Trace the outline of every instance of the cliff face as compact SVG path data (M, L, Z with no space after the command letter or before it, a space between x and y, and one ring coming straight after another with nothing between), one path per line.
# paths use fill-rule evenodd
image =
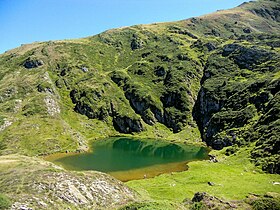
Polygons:
M188 139L190 141L197 141L200 137L199 130L203 141L217 150L229 146L228 153L234 152L237 147L255 144L251 154L257 164L261 164L266 171L279 173L279 102L279 56L280 48L279 1L258 1L244 4L231 10L222 11L196 18L176 22L135 26L110 30L95 36L77 40L47 42L25 45L0 55L0 146L2 153L43 154L68 150L84 150L88 141L94 139L122 133L132 133L152 137Z
M279 106L278 102L279 96L279 80L275 77L279 72L279 54L269 49L259 48L255 46L243 46L236 44L230 44L224 46L221 50L214 53L208 58L205 68L202 84L194 110L194 116L197 121L201 131L203 140L215 149L221 149L224 147L236 145L240 146L249 145L253 142L257 141L251 153L257 164L264 164L262 168L269 171L279 173L279 136Z

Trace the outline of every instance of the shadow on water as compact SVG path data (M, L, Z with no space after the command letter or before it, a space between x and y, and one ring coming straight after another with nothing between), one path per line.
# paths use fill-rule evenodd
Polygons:
M178 144L158 140L146 139L140 139L121 137L114 137L95 142L92 144L92 152L88 153L55 155L45 158L69 170L95 170L108 173L123 181L152 177L160 174L187 170L187 166L186 163L192 161L206 159L208 158L208 152L207 148L192 145Z

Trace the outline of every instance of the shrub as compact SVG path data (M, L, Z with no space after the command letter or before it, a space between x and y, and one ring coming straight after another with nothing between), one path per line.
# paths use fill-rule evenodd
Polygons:
M193 204L190 209L193 210L205 210L208 208L201 202L197 202Z
M0 194L0 210L8 209L10 206L11 204L11 200L10 202L9 198L2 194Z
M276 210L280 209L280 201L279 199L269 198L264 198L256 200L252 203L252 205L253 209L256 210Z

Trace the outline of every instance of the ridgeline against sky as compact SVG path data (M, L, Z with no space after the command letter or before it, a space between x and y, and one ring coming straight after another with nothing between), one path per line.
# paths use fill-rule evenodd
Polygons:
M175 0L171 1L151 0L120 0L116 1L110 0L61 0L57 1L53 0L42 0L38 1L30 0L0 0L0 19L1 23L0 44L0 53L19 46L25 44L37 41L43 41L63 39L78 38L84 37L96 34L108 29L139 24L158 22L174 21L209 13L217 10L230 8L240 4L247 0L199 0L195 1L189 0Z

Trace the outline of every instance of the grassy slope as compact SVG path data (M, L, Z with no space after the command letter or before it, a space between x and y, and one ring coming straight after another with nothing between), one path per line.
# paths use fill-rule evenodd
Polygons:
M90 95L92 91L103 92L102 99L92 105L93 110L108 109L108 103L113 101L119 114L138 119L140 118L131 107L122 90L110 79L110 73L118 69L133 77L133 81L129 81L131 86L137 85L140 95L148 92L158 107L162 107L158 94L166 89L162 86L162 81L155 85L151 80L158 78L151 72L147 72L148 75L143 78L134 73L130 73L130 67L133 63L142 62L140 56L148 48L132 52L125 39L122 53L118 53L114 45L116 40L130 37L132 32L137 33L140 29L136 28L120 30L124 34L118 35L118 30L109 31L80 43L71 41L50 43L41 43L31 47L25 52L26 48L15 50L1 56L2 69L1 92L3 93L1 107L1 116L13 124L5 129L0 136L8 148L7 153L16 152L20 147L23 154L42 154L62 150L73 150L77 148L79 140L74 136L76 132L85 139L85 141L118 134L112 125L112 120L109 115L102 121L85 117L73 112L74 106L69 96L72 89L84 91ZM145 131L139 135L164 138L173 135L171 131L163 125L150 126L142 121L145 126ZM186 131L193 133L187 139L199 141L199 132L189 113L188 120L192 124L185 127L185 131L177 136L183 136ZM43 60L45 65L32 69L25 69L21 64L29 57ZM52 117L48 112L44 99L49 96L55 100L60 109L60 113L55 113ZM166 51L174 51L177 45L168 44L165 36L161 35L163 39L159 45L166 46ZM199 78L190 83L197 83L190 91L197 95ZM149 59L155 59L157 63L152 65L163 65L170 66L158 60L157 53ZM80 99L86 104L91 100L90 96ZM82 73L81 66L86 66L90 72ZM49 147L40 145L49 138ZM44 88L40 93L37 89L39 85ZM109 44L104 44L104 39L109 39ZM61 76L61 72L65 70L65 76ZM51 89L51 94L45 90ZM181 61L174 61L180 65ZM58 142L54 145L52 141ZM161 28L165 25L155 28ZM54 126L49 129L50 125ZM28 129L28 133L24 132Z
M273 182L279 181L279 175L270 175L263 173L252 164L246 156L248 155L248 151L242 150L235 155L226 158L224 155L220 154L218 163L209 163L209 161L199 161L188 164L190 168L185 172L171 174L167 174L151 179L137 181L131 181L126 184L137 191L144 197L145 197L157 200L167 200L175 202L181 202L186 198L191 199L195 192L206 192L227 200L242 200L251 193L260 194L264 194L267 192L276 192L280 193L280 189L279 185L273 185ZM210 186L207 182L213 182L215 186Z
M269 18L254 14L250 10L265 7L271 9L277 3L268 1L261 1L254 3L249 3L237 8L179 22L136 26L108 31L96 36L77 40L59 41L26 45L0 55L0 153L19 153L33 156L68 150L84 150L90 141L109 136L121 134L113 127L113 116L110 116L110 102L114 103L119 116L127 116L132 119L140 120L145 130L132 135L142 137L173 139L191 142L201 142L199 130L192 118L192 109L200 88L200 81L203 76L204 66L211 55L219 52L226 44L237 43L242 46L248 47L252 46L279 54L280 50L278 45L280 28L278 22ZM272 181L279 181L279 175L270 175L262 172L250 163L249 152L254 146L247 145L248 150L242 149L234 155L225 158L223 152L218 153L219 163L195 162L190 164L190 171L160 176L153 179L128 182L128 185L140 193L142 199L152 201L148 204L143 204L143 208L160 208L173 209L185 208L181 203L183 199L192 197L195 191L205 191L225 199L244 199L248 193L264 194L269 191L280 193L279 185L272 185ZM237 69L244 75L231 75L230 88L234 89L253 82L255 78L279 81L279 67L275 73L264 73ZM150 106L154 106L174 117L172 123L183 131L174 134L168 124L157 122L153 125L149 125L142 120L146 117L153 119ZM91 104L91 114L96 114L101 120L89 118L74 111L74 106L69 93L74 89L78 92L77 99L84 104ZM127 92L131 93L136 90L137 96L148 101L150 108L141 113L133 108L125 95ZM178 109L175 104L164 105L162 98L166 93L178 93L175 101L183 101L187 106L183 109ZM27 58L44 61L44 65L37 68L27 69L22 66ZM170 75L159 76L154 73L158 66L162 66ZM204 85L215 90L215 81L222 81L225 74L213 81L209 81ZM46 98L51 98L53 106L60 109L60 113L47 108ZM241 133L258 120L262 113L257 113L247 127L241 128ZM121 80L119 85L112 81L112 75L117 75ZM217 49L211 52L206 48L209 43L213 44ZM251 34L244 33L244 28L250 28ZM216 186L208 186L207 181L215 182ZM133 41L137 49L130 49ZM86 67L89 72L83 72L81 67ZM185 88L180 92L176 92L181 87ZM185 121L181 116L187 116ZM97 98L101 92L101 99ZM179 122L173 121L180 118Z
M278 24L274 21L265 19L248 11L249 7L259 7L263 4L270 6L274 4L261 1L257 3L251 3L234 9L187 20L177 22L136 26L110 30L96 36L77 40L59 41L26 45L8 52L0 56L1 101L0 106L0 119L5 119L10 125L0 133L0 140L7 149L5 153L19 152L31 155L44 154L68 150L85 149L87 142L96 139L119 134L113 125L114 118L125 116L138 122L143 125L143 132L133 134L138 136L185 140L189 142L200 142L200 133L192 117L192 111L199 89L205 63L211 53L206 46L210 43L219 49L224 45L234 42L247 46L248 42L239 38L245 35L244 28L250 27L253 36L260 34L277 34L280 30ZM42 60L45 64L37 68L27 69L22 65L28 58L32 60ZM49 114L46 98L51 98L55 107L59 107L60 113ZM142 102L149 108L139 109L132 106L127 94L131 95L137 102ZM73 112L75 106L69 96L74 89L78 93L73 97L79 104L80 111ZM252 45L267 46L265 41L253 40ZM155 73L160 66L166 71L162 76ZM162 115L161 119L155 119L156 111ZM119 85L112 81L114 77L120 79ZM267 27L257 28L265 22ZM112 114L112 103L116 113ZM87 72L82 71L83 66L87 68ZM153 125L146 124L149 120ZM239 81L237 77L233 82ZM87 116L82 116L78 112ZM156 121L165 121L160 123Z

